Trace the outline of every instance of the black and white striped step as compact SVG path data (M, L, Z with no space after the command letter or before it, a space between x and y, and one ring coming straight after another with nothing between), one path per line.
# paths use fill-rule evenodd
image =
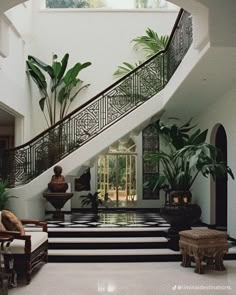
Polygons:
M82 249L73 249L63 250L53 249L49 250L49 262L141 262L164 261L180 261L181 257L180 253L164 248L166 249Z
M67 237L68 238L62 237L58 237L54 238L50 237L49 240L49 249L117 249L115 248L122 249L126 249L159 248L166 248L168 240L164 237L102 237L104 238L98 237L79 238Z
M167 231L169 227L133 227L135 228L127 227L121 227L117 228L115 227L99 228L95 227L93 228L89 227L83 228L72 228L66 227L64 228L50 228L48 229L49 237L105 237L161 237L166 236Z

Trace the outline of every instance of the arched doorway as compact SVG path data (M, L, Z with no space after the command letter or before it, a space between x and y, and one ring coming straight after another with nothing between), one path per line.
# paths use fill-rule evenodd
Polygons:
M131 138L125 143L120 142L117 146L111 147L110 148L108 153L99 157L98 162L97 169L98 173L97 186L98 190L101 194L101 196L105 196L106 192L108 194L109 202L107 202L107 207L114 207L118 208L127 207L135 207L137 200L137 150L135 142Z
M215 187L215 223L217 227L223 227L227 228L227 177L218 177L216 178ZM224 127L221 125L219 125L215 136L215 145L221 152L221 159L227 163L227 136Z

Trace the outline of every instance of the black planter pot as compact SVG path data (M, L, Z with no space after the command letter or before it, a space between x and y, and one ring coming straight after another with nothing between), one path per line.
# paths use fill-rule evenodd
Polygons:
M181 190L183 191L176 190L178 191L172 191L169 193L170 203L171 204L181 205L185 205L191 203L192 195L193 194L189 191Z
M179 250L179 232L183 230L186 230L191 229L191 226L198 221L201 215L201 209L198 205L194 204L187 204L185 205L167 205L163 208L161 208L160 213L160 214L170 225L170 227L168 231L168 245L170 249L177 251Z

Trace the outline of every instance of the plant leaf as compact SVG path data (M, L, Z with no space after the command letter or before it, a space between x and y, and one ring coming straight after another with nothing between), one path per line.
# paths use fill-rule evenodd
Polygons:
M57 78L58 78L58 80L59 82L62 78L64 74L67 67L69 56L69 55L70 54L66 53L63 58L61 62L61 68Z
M149 28L147 28L145 32L147 34L133 39L134 40L131 41L135 43L134 48L136 50L142 50L147 53L146 54L147 58L148 58L157 53L165 49L168 42L169 37L167 36L159 36L156 32Z
M65 93L66 95L66 90L65 86L61 88L58 95L58 101L61 105L62 104L66 96Z
M80 92L84 89L90 86L90 84L87 84L83 86L77 91L76 92L70 99L71 103L79 93Z
M45 77L38 67L37 67L32 63L30 61L26 61L27 67L27 71L32 78L33 80L41 91L46 91L47 89L47 83Z
M142 61L138 61L137 63L133 64L131 64L127 62L122 62L124 63L120 66L118 66L118 68L113 74L114 77L122 77L127 74L133 70L141 64L144 62Z
M90 65L92 64L89 62L84 64L77 63L70 69L68 71L65 76L63 80L64 80L64 81L67 86L74 82L74 81L77 77L80 71L85 68L89 66Z
M42 111L44 112L44 108L46 97L42 97L39 101L39 104Z
M48 73L52 80L54 80L55 79L54 72L52 67L46 64L39 59L30 55L28 56L28 60L35 64Z

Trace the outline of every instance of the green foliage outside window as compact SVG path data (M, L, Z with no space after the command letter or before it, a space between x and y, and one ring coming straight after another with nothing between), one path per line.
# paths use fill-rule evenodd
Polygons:
M46 7L49 8L106 8L111 9L109 8L116 9L159 9L164 8L166 9L175 7L174 5L164 0L128 0L124 1L114 0L46 0Z
M46 0L46 7L49 8L95 8L102 7L104 6L104 2L101 0Z

